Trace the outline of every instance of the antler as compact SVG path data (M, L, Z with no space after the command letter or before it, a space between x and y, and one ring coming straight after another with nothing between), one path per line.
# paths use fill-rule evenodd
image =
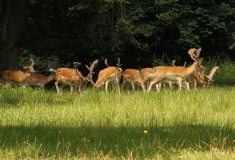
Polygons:
M82 64L78 62L74 62L73 65L76 71L76 73L82 80L83 78L83 77L79 71L78 72L78 67Z
M109 67L110 67L107 62L107 57L104 61L104 62L108 68Z
M213 67L213 68L210 73L210 74L205 76L208 78L208 83L207 81L208 84L212 84L214 82L213 77L217 69L219 69L219 67ZM210 83L211 81L212 83Z
M96 73L94 72L93 71L96 63L97 65L98 61L99 60L97 60L93 61L93 62L90 66L89 68L87 65L85 65L88 70L90 71L87 76L88 79L92 74Z
M201 50L203 49L200 48L196 50L196 55L195 53L196 58L199 58Z
M32 54L31 57L30 56L29 61L31 61L31 66L33 67L34 64L35 66L35 63L32 57Z
M186 67L187 62L185 62L183 66L184 67Z
M196 59L195 54L196 50L197 49L193 48L189 50L188 53L193 60L196 61Z
M120 64L120 58L118 58L117 68L120 68L122 64Z

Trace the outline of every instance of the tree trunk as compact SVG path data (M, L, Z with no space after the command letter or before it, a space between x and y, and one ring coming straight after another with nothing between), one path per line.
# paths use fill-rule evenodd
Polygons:
M20 51L22 46L23 30L28 0L1 0L0 3L2 12L0 24L1 30L1 39L6 42L6 46L0 51L0 71L5 69L18 70L19 68Z

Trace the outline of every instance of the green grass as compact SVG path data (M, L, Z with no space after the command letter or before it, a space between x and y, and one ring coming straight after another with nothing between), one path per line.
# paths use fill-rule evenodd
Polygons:
M9 86L0 86L0 159L108 159L219 159L235 159L234 147L235 133L234 125L235 121L235 87L217 86L213 85L207 90L200 89L187 91L183 90L181 92L176 89L172 91L164 87L159 94L154 91L145 94L139 91L133 92L122 91L120 96L115 92L110 91L108 95L101 89L94 92L90 89L83 91L83 95L75 94L70 94L68 90L61 95L56 94L55 89L46 91L45 93L39 90L35 91L30 88L23 89L19 88L11 90Z

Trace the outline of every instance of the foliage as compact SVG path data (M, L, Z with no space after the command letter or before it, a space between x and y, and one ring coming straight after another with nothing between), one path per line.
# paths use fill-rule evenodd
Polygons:
M59 66L72 67L72 61L78 61L87 64L97 58L102 61L106 58L110 59L111 63L115 63L117 57L121 57L123 64L126 63L133 68L150 67L150 64L155 63L151 58L156 54L161 57L162 53L168 53L168 58L172 60L179 56L180 63L190 60L186 53L189 48L196 47L194 48L202 47L203 51L202 58L213 56L213 53L225 53L230 55L231 60L234 60L233 49L234 51L235 19L235 5L233 1L219 2L221 1L185 0L181 1L177 0L136 1L124 0L84 0L86 1L70 0L55 1L49 0L30 0L29 3L26 23L25 28L25 45L23 49L23 56L32 54L43 59L43 63L55 59L59 61Z

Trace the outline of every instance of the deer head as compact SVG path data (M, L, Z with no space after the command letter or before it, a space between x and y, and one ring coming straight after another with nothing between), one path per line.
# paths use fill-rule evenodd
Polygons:
M96 72L93 72L94 69L96 64L98 63L98 60L94 60L96 61L92 61L94 62L90 64L90 67L89 67L86 65L85 64L86 67L89 71L88 75L86 77L82 75L82 73L77 69L80 64L81 66L81 63L75 62L74 63L74 68L76 69L76 73L82 80L82 87L85 88L86 88L88 82L91 82L91 75L95 73Z
M30 73L31 72L35 72L34 67L35 63L32 57L32 54L30 58L29 59L29 60L31 63L31 65L26 67L24 65L23 67L24 69L28 69Z

